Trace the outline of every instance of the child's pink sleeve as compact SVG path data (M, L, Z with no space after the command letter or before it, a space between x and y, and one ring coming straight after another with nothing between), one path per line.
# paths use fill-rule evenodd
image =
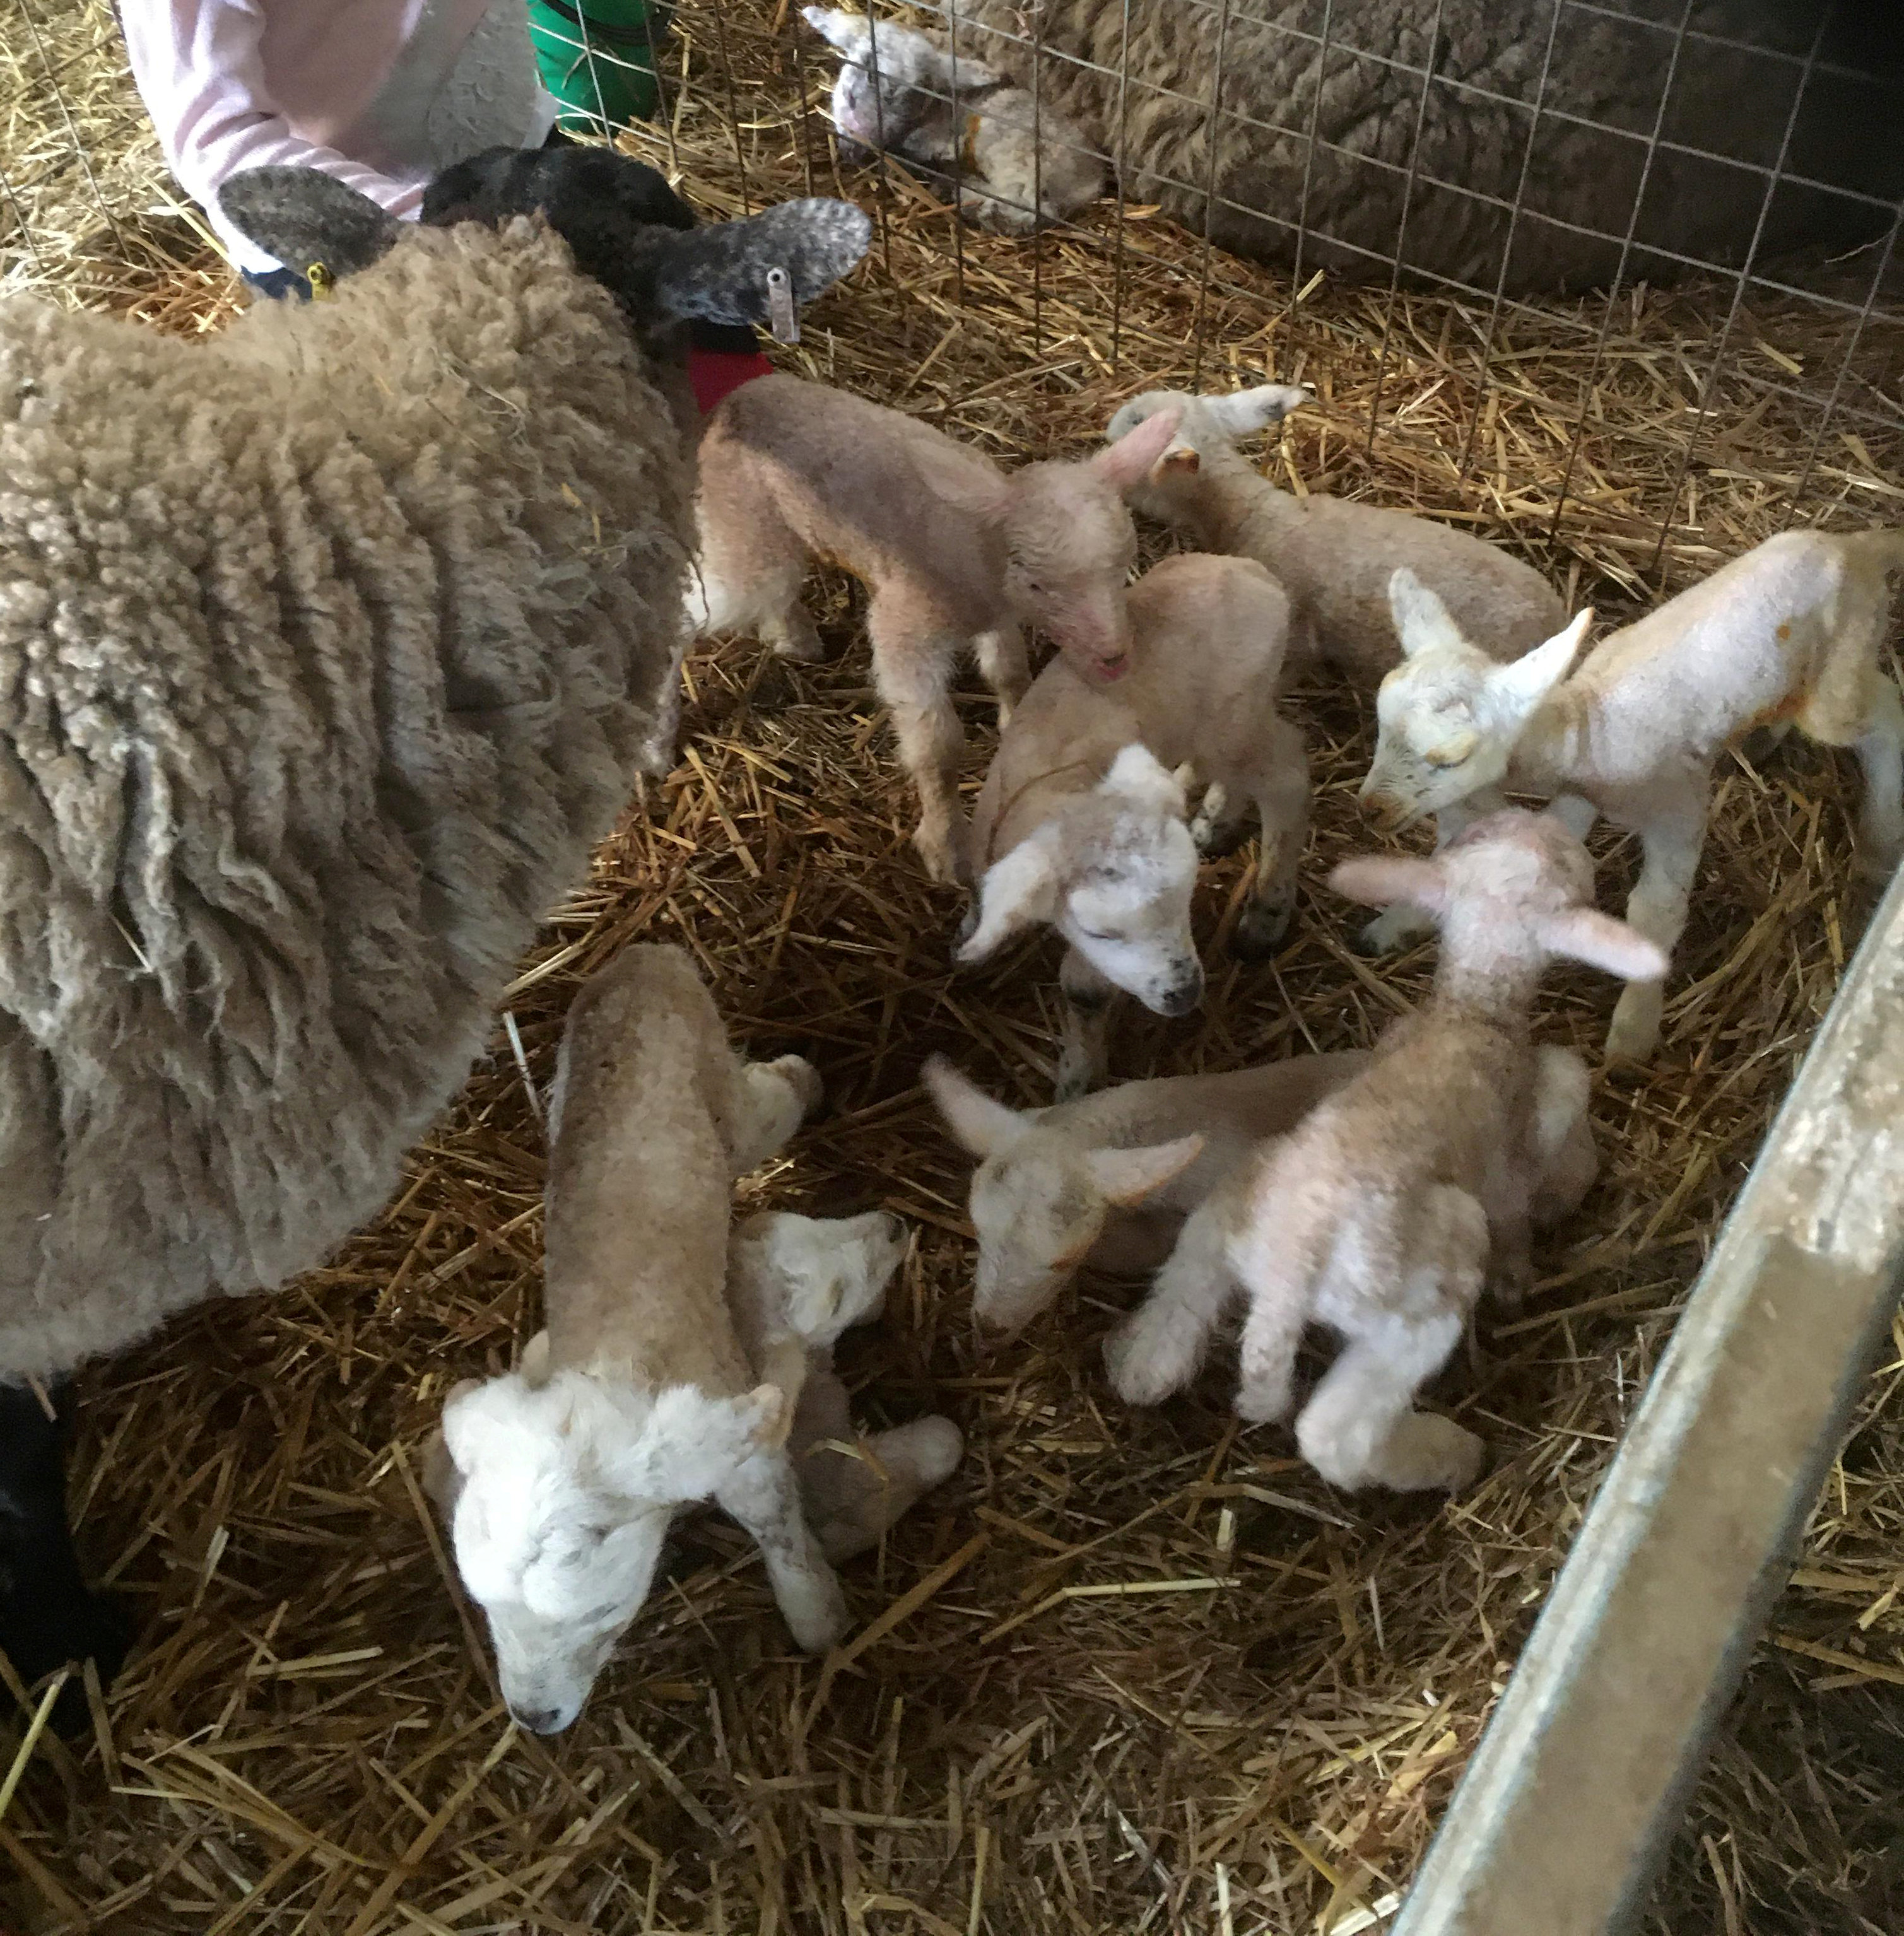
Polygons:
M260 50L264 23L262 0L125 0L123 23L133 74L174 173L189 195L207 209L241 268L273 267L272 259L232 234L218 214L216 189L226 177L242 168L274 164L316 168L335 176L398 215L412 214L421 198L421 186L396 180L294 132L272 99L265 82Z

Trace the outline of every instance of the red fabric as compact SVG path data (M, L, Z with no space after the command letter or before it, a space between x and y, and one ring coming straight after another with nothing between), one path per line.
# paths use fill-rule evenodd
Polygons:
M710 414L727 395L754 379L771 374L773 366L764 355L757 351L746 352L708 351L694 347L689 352L688 373L701 415Z

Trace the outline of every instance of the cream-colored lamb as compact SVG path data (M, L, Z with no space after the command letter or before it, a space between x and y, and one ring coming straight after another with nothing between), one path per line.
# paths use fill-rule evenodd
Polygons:
M1582 836L1597 814L1640 835L1644 861L1627 906L1627 919L1668 956L1682 933L1704 836L1712 767L1725 743L1757 726L1791 721L1815 741L1854 748L1865 777L1857 861L1862 872L1886 879L1904 852L1904 705L1880 658L1890 606L1887 573L1904 567L1904 532L1880 531L1850 536L1798 531L1777 535L1598 646L1573 677L1567 676L1591 614L1584 612L1561 634L1515 664L1499 667L1476 649L1439 599L1409 573L1397 573L1392 595L1408 658L1384 682L1378 702L1380 737L1362 798L1403 822L1488 796L1501 784L1557 799ZM1663 1003L1661 979L1651 977L1627 988L1614 1012L1608 1053L1643 1061L1657 1047Z
M1188 923L1197 858L1181 782L1164 769L1182 764L1208 783L1199 828L1212 841L1254 806L1263 835L1255 887L1234 930L1235 951L1248 957L1268 953L1288 925L1307 821L1309 765L1300 734L1275 709L1287 634L1288 599L1270 573L1251 561L1188 554L1164 559L1129 590L1131 647L1128 674L1108 689L1082 678L1061 658L1045 667L1005 729L976 807L973 832L979 878L977 924L957 952L961 963L981 961L1032 923L1056 925L1069 946L1060 975L1067 1014L1058 1092L1063 1100L1103 1079L1111 997L1122 988L1161 1015L1188 1013L1200 997L1203 979Z
M710 419L699 451L698 581L689 598L689 628L699 636L749 631L793 659L819 659L823 649L799 595L809 563L824 559L850 571L869 588L867 622L876 687L892 715L901 761L921 794L916 845L935 879L968 879L964 820L956 789L964 737L948 687L959 653L970 647L1006 718L1028 680L1022 625L1035 623L1087 676L1108 683L1122 676L1130 641L1124 586L1137 555L1135 530L1123 500L1173 433L1174 420L1162 420L1121 448L1078 462L1035 462L1010 474L925 422L840 391L785 375L760 378L729 394Z
M680 1505L712 1497L760 1544L776 1601L801 1646L822 1650L841 1636L848 1617L840 1585L804 1518L788 1447L804 1357L765 1349L778 1382L761 1380L727 1299L731 1184L782 1146L819 1096L818 1075L800 1057L751 1065L736 1057L690 959L677 947L633 947L593 979L576 999L565 1032L550 1105L546 1213L545 1332L531 1342L519 1372L459 1387L445 1405L437 1476L462 1579L489 1618L504 1699L523 1726L552 1733L572 1723L616 1641L644 1604L669 1520Z
M1306 1056L1236 1071L1125 1082L1056 1107L1022 1111L993 1099L940 1056L928 1059L924 1081L955 1139L981 1159L971 1181L967 1209L979 1242L973 1308L982 1325L1016 1332L1052 1304L1081 1265L1121 1274L1154 1269L1165 1260L1184 1219L1258 1141L1287 1130L1367 1063L1364 1053Z
M1132 496L1134 507L1168 525L1200 550L1253 558L1273 573L1290 595L1292 665L1318 657L1358 690L1372 692L1402 655L1388 591L1392 572L1406 566L1442 598L1477 647L1497 661L1515 658L1558 631L1567 616L1560 600L1536 569L1485 540L1422 516L1315 492L1299 497L1277 488L1236 448L1237 440L1279 424L1289 411L1313 399L1300 386L1267 385L1227 395L1200 396L1165 390L1146 392L1121 407L1106 433L1114 445L1160 413L1178 415L1178 429Z
M1368 857L1344 863L1331 879L1339 892L1370 905L1409 902L1434 917L1442 927L1442 957L1428 1002L1384 1033L1367 1069L1241 1167L1191 1221L1152 1296L1108 1348L1113 1380L1128 1396L1154 1399L1189 1377L1234 1278L1248 1296L1237 1408L1250 1422L1280 1420L1291 1411L1297 1346L1312 1323L1338 1333L1344 1348L1296 1420L1303 1456L1333 1484L1412 1489L1459 1487L1479 1471L1482 1442L1449 1420L1413 1410L1413 1396L1452 1352L1485 1281L1509 1296L1525 1290L1532 1221L1576 1202L1593 1175L1585 1066L1566 1051L1533 1048L1528 1016L1542 970L1554 957L1581 960L1627 977L1651 973L1662 959L1651 942L1589 906L1593 873L1585 849L1558 819L1510 808L1476 822L1431 860Z

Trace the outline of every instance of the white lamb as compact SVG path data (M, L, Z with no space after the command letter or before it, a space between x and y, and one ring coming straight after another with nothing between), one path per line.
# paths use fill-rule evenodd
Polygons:
M976 807L973 829L979 876L976 923L956 953L961 963L980 962L1034 922L1056 925L1068 945L1060 977L1067 1012L1057 1094L1063 1101L1103 1078L1111 999L1122 988L1163 1015L1188 1014L1200 1000L1203 976L1188 924L1197 842L1187 821L1183 779L1164 770L1179 764L1208 783L1197 832L1211 845L1253 805L1261 819L1262 840L1254 889L1235 928L1234 950L1246 957L1267 954L1287 929L1306 827L1309 774L1301 734L1275 709L1287 633L1288 602L1273 578L1252 561L1191 554L1164 559L1129 590L1130 671L1113 687L1091 685L1060 658L1043 670L1005 728Z
M1291 1408L1296 1349L1312 1323L1339 1333L1344 1348L1296 1420L1302 1455L1334 1484L1413 1489L1460 1487L1479 1470L1482 1441L1451 1420L1412 1409L1415 1393L1448 1358L1486 1282L1511 1298L1525 1290L1531 1223L1571 1209L1591 1182L1595 1163L1585 1124L1588 1075L1577 1056L1530 1044L1528 1015L1543 967L1556 957L1582 960L1619 976L1646 975L1662 961L1653 943L1588 905L1593 870L1584 848L1557 819L1509 808L1475 824L1431 860L1370 857L1343 863L1331 879L1336 890L1366 904L1412 903L1440 923L1442 954L1429 1001L1384 1033L1367 1069L1237 1171L1191 1219L1149 1300L1106 1346L1113 1381L1134 1402L1153 1402L1188 1380L1235 1282L1248 1295L1237 1410L1252 1423L1283 1420Z
M848 1617L839 1583L807 1522L788 1446L807 1354L789 1351L791 1338L824 1354L843 1326L872 1313L901 1249L882 1226L840 1247L843 1267L830 1283L794 1256L779 1323L761 1280L772 1273L773 1230L743 1233L738 1275L746 1319L738 1323L728 1293L731 1183L780 1148L819 1095L819 1077L799 1057L749 1066L732 1054L708 994L681 949L631 947L577 996L565 1033L551 1103L546 1220L546 1330L530 1343L519 1372L458 1387L446 1403L434 1478L465 1586L488 1615L505 1701L525 1728L553 1733L572 1723L615 1644L644 1604L669 1521L680 1505L712 1497L759 1542L775 1596L798 1644L820 1651L841 1637ZM890 1466L891 1517L957 1462L942 1420ZM823 1390L812 1402L834 1423Z
M1487 796L1501 784L1557 799L1582 836L1598 814L1640 835L1644 862L1627 905L1627 918L1668 957L1682 933L1704 836L1712 767L1726 743L1756 727L1790 721L1815 741L1854 748L1866 780L1857 855L1861 872L1886 879L1904 852L1904 706L1880 658L1890 605L1887 573L1904 566L1904 532L1879 531L1849 536L1797 531L1775 536L1603 643L1568 677L1591 613L1518 662L1498 667L1473 646L1439 600L1409 573L1397 573L1392 596L1408 658L1385 680L1378 702L1380 737L1362 797L1403 823ZM1627 988L1615 1012L1607 1045L1609 1054L1644 1061L1657 1045L1663 1007L1662 980L1650 976Z

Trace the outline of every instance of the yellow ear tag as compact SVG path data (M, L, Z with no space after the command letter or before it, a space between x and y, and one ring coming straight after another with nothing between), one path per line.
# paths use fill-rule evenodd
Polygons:
M327 300L334 294L335 279L324 263L318 262L309 264L304 273L310 289L312 299L317 301Z

